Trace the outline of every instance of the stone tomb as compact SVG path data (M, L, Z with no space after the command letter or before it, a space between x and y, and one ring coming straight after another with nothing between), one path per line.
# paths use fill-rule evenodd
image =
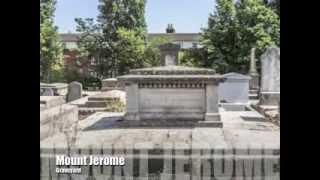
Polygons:
M131 70L129 75L118 77L119 81L124 82L126 91L126 98L127 104L126 109L125 120L132 121L147 120L158 121L165 120L169 121L190 120L196 121L201 126L208 126L221 127L222 125L218 108L218 85L223 78L221 75L217 75L213 69L202 69L171 65L157 67Z
M167 43L159 46L160 54L161 54L160 57L161 66L165 66L168 65L168 66L180 64L178 62L178 56L180 48L180 45L171 43Z
M243 75L238 73L229 73L222 75L225 79L225 81L219 85L219 98L221 105L225 110L230 111L244 111L249 102L249 93L248 95L249 89L249 82L251 78L248 76Z
M54 83L50 84L44 83L40 83L40 96L43 96L43 92L44 92L48 89L52 89L54 93L54 96L66 96L68 91L68 84L64 83Z
M228 73L223 75L223 77L227 79L222 83L219 86L219 95L220 101L224 101L228 103L248 103L249 99L248 95L249 89L249 80L252 79L248 76L243 75L238 73Z
M120 83L118 81L116 78L110 78L106 79L103 79L102 82L102 89L100 90L104 91L117 90L124 90L124 86Z

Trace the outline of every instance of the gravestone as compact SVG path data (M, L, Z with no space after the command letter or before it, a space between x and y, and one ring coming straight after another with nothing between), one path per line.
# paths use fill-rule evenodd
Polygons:
M249 89L249 80L252 79L248 76L237 73L229 73L222 75L225 79L225 81L219 85L219 97L220 101L228 103L248 103L249 99L248 93Z
M266 52L261 56L261 81L260 96L260 100L259 104L264 105L278 105L278 103L280 99L280 50L279 48L271 47L272 48L267 48Z
M170 66L177 65L178 63L178 54L180 49L180 45L176 44L168 43L159 46L160 52L160 56L161 66Z
M257 49L253 48L251 49L250 66L249 74L251 78L251 79L249 83L249 88L252 90L258 90L259 88L259 75L257 71L256 65L255 50Z
M68 87L67 101L69 102L72 101L76 100L82 97L82 84L78 82L71 82Z

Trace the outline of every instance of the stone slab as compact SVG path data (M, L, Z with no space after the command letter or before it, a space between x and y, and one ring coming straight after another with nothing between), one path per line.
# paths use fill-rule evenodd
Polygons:
M248 106L248 103L220 103L221 107L227 111L245 111L247 106Z
M138 142L142 146L146 146L152 149L160 145L170 142L180 143L183 142L190 145L191 142L197 144L209 144L213 146L222 146L226 148L239 148L248 147L248 145L254 145L261 148L261 146L279 149L280 139L280 134L279 127L269 122L262 122L244 121L241 117L241 112L230 112L226 111L221 113L221 119L223 123L223 128L204 128L190 127L168 128L164 127L160 128L143 128L139 127L123 128L113 128L113 124L123 116L123 113L108 113L102 112L96 113L79 122L79 132L77 138L77 148L86 148L89 146L96 147L100 147L103 145L111 146L113 144L120 144L124 147L130 147ZM49 148L54 144L58 147L67 147L62 135L58 135L41 141L41 148Z
M266 121L266 118L262 115L259 113L255 111L244 111L246 112L241 112L241 113L240 117L245 120L248 121Z

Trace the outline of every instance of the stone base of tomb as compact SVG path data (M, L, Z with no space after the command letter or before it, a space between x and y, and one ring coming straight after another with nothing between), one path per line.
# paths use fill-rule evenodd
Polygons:
M160 120L197 120L202 120L204 119L204 115L203 113L193 112L162 112L164 113L156 112L140 112L140 119L143 120L151 120L155 119Z
M127 121L140 121L140 113L126 113L124 116L124 120Z
M278 105L280 100L280 92L261 92L260 95L260 100L259 104L262 105Z
M154 119L152 120L141 120L137 121L131 120L119 120L112 124L113 128L194 128L198 127L209 128L222 128L224 124L220 121L208 121L188 120L164 120Z
M124 128L133 127L217 127L222 128L221 118L219 113L208 113L204 116L200 113L187 113L182 113L126 113L122 121L117 121L116 125L119 127L126 127Z
M223 128L223 123L220 121L199 121L196 126L196 127L200 127L201 129L201 127L206 128Z
M219 113L206 113L205 116L205 121L220 121L221 123L221 117Z

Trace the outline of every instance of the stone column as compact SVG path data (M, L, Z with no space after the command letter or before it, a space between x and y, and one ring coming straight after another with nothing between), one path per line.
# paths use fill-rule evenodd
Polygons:
M268 47L266 51L261 57L261 79L260 96L260 100L259 104L262 105L272 105L277 106L280 99L280 49L275 47Z
M218 89L218 85L215 83L209 83L207 84L206 85L206 106L205 121L220 121L220 116L218 106L219 102Z
M139 88L137 83L129 83L127 84L126 85L126 105L126 109L125 120L140 120L139 113Z
M255 50L257 49L253 48L251 50L250 67L249 73L251 77L250 84L249 82L250 89L255 90L259 89L259 75L256 68L256 67Z

